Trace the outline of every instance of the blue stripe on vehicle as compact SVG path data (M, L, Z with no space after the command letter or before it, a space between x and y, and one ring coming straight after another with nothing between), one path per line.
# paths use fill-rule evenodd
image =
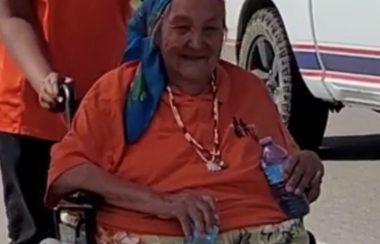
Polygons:
M321 55L324 65L328 71L333 71L344 72L348 73L361 74L367 75L380 76L380 58L372 58L352 56L341 55L331 54L326 54L322 53Z
M347 73L367 75L380 76L380 58L364 57L335 54L321 53L321 57L326 70L331 71L343 72ZM315 52L295 52L296 59L300 69L318 70L321 69Z
M304 69L317 70L321 70L321 67L318 61L318 60L317 56L315 52L295 52L296 61L297 61L299 68Z

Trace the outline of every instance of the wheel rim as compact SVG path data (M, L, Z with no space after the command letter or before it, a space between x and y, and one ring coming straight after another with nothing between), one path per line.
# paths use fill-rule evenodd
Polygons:
M247 69L265 82L269 92L277 106L281 114L283 114L287 111L283 111L284 96L284 92L281 85L282 83L282 76L279 70L279 62L275 52L272 46L268 40L263 36L258 36L253 42L251 46L250 51L248 55L247 65Z

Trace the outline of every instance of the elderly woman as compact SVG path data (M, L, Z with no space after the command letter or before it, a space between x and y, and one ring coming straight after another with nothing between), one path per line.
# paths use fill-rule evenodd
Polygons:
M268 244L293 243L308 244L308 237L300 220L289 220L276 203L260 167L261 148L257 139L269 136L288 151L291 157L287 170L287 190L299 193L306 192L311 202L317 198L323 171L322 163L313 153L299 150L281 122L275 106L268 94L264 83L251 74L233 65L219 60L224 36L225 7L223 0L204 0L200 5L198 0L147 0L142 4L130 23L128 47L125 58L134 60L111 72L99 80L84 99L73 123L72 130L53 148L47 202L52 206L67 193L80 189L91 191L103 196L106 204L98 213L98 243L183 243L185 237L189 237L193 227L203 234L215 225L219 226L220 232L218 243L261 243ZM254 133L248 137L243 127Z

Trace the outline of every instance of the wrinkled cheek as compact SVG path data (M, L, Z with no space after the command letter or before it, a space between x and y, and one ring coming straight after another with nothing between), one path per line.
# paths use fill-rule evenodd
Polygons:
M218 40L211 41L207 43L207 47L209 55L212 56L213 59L218 59L220 58L223 46L223 42L222 41L217 39Z
M220 59L220 55L221 56L219 52L218 53L213 55L209 60L209 62L208 60L209 66L212 72L213 71L215 70L218 63Z
M178 39L174 39L170 40L164 41L161 49L161 51L164 57L165 56L174 55L178 55L184 47L183 40L182 42Z
M176 45L171 42L166 42L168 41L164 42L163 42L160 49L162 58L167 66L173 66L173 62L175 64L177 61L178 63L178 49L179 49Z

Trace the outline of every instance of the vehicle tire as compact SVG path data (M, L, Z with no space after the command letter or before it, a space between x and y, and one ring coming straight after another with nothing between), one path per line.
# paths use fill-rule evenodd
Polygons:
M322 141L328 118L329 108L328 103L314 97L306 86L299 71L285 28L280 15L275 7L261 9L254 13L247 26L242 41L239 64L242 67L250 71L266 82L268 89L276 104L283 120L295 140L302 149L317 150Z

